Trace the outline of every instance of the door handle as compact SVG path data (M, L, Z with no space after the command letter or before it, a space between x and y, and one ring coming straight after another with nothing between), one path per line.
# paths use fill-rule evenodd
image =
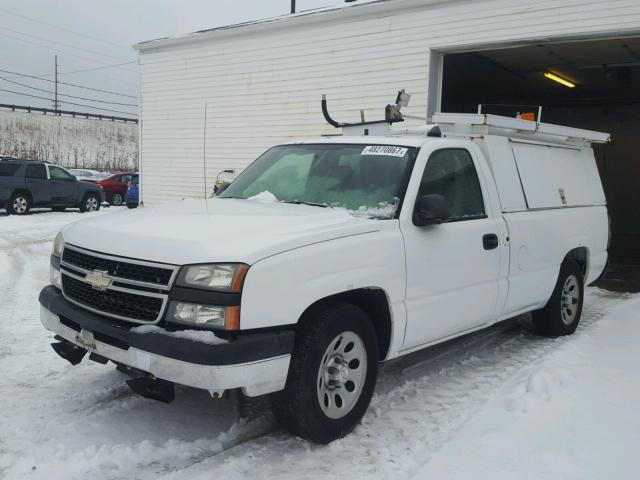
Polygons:
M486 250L491 250L497 248L499 244L498 238L497 234L490 233L492 234L486 234L482 236L483 248Z

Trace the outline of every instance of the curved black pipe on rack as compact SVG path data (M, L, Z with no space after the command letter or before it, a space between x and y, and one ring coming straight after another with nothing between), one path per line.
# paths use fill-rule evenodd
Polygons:
M385 120L370 121L368 122L348 123L338 122L331 117L328 111L327 104L326 95L324 94L322 95L321 106L322 112L325 119L329 124L336 128L350 127L355 126L367 125L387 123L392 123Z

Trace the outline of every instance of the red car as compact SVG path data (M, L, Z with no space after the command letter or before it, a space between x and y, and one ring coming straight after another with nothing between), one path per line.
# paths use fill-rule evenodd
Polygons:
M103 188L106 202L114 206L119 206L124 204L125 195L128 185L135 173L115 173L101 180L91 182L98 184Z

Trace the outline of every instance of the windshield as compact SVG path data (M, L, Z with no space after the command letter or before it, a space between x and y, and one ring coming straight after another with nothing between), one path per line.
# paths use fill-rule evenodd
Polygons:
M366 216L393 218L403 195L410 170L417 154L418 148L383 145L327 144L280 145L269 150L242 172L219 197L315 204L319 206L341 207Z

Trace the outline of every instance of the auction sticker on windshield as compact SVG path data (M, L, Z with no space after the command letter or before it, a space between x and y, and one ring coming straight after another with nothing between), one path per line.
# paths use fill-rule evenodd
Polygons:
M373 146L366 146L362 151L361 155L378 155L400 157L404 157L408 149L409 148L394 146L377 145Z

